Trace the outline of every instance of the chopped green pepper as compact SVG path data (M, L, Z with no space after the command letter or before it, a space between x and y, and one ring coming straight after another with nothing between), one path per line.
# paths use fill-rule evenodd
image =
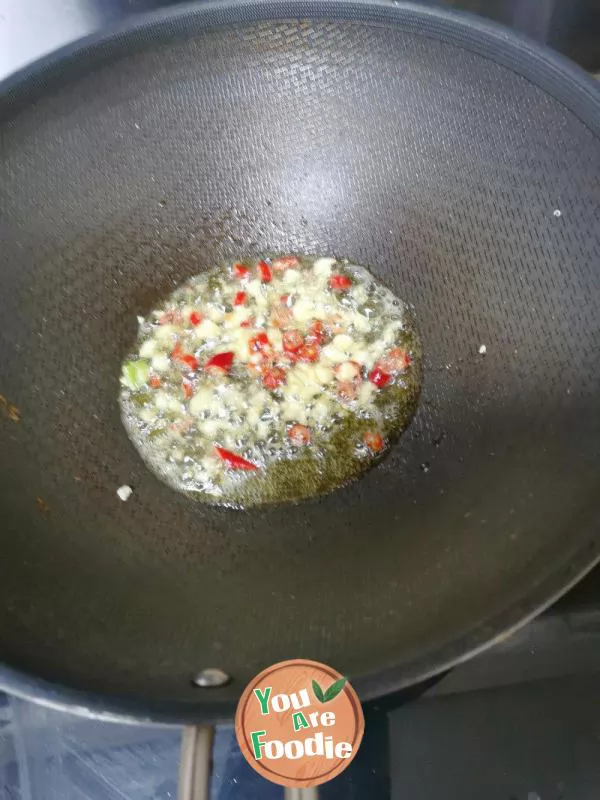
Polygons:
M147 360L136 360L124 362L122 374L123 381L130 389L134 390L139 388L147 382L150 372L150 366Z

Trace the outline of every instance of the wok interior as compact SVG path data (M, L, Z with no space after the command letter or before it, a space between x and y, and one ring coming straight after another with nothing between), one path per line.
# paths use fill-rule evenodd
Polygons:
M366 695L378 670L397 666L396 681L416 680L424 660L458 638L479 630L568 562L592 537L599 516L598 187L599 141L574 115L531 82L464 49L394 27L316 21L264 24L210 31L137 48L111 63L66 71L64 82L1 127L0 200L3 250L0 277L0 394L20 410L20 423L0 414L1 482L0 653L9 665L79 689L138 697L146 703L229 710L248 679L267 664L291 657L318 658L351 675ZM135 337L136 318L179 282L217 261L278 251L345 256L368 265L389 288L415 305L425 352L425 377L418 417L385 462L357 483L321 499L243 514L195 505L158 482L145 468L121 428L117 400L120 360ZM204 695L189 679L203 667L221 667L235 678L228 687ZM119 502L115 490L124 483L135 489L128 503Z

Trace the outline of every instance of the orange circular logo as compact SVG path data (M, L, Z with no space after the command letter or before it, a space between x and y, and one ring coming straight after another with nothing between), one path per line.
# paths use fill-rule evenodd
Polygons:
M278 663L263 671L252 680L245 690L238 704L235 723L237 740L244 756L254 769L270 781L288 787L311 787L325 783L340 774L350 763L357 753L364 731L364 717L358 696L344 677L329 666L314 661L298 659Z

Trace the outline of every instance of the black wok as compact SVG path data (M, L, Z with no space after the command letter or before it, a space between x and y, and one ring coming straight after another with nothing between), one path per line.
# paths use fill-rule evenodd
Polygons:
M294 656L319 659L348 674L364 700L416 682L484 647L550 602L597 561L600 526L600 101L594 82L560 59L483 22L416 7L372 3L244 2L190 7L156 16L60 53L4 84L0 98L0 649L2 686L20 694L107 712L177 721L214 719L230 714L247 680L268 664ZM359 482L313 501L243 513L203 507L168 489L146 470L124 432L117 403L119 364L136 334L136 320L179 281L223 259L278 251L343 255L371 267L384 283L415 306L425 350L424 389L414 423L385 461ZM208 691L193 685L194 675L216 666L233 678L228 685ZM135 488L127 504L115 495L122 483Z

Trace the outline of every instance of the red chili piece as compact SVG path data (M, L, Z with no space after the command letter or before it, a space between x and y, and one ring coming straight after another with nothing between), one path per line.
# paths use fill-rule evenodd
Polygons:
M308 427L295 422L288 430L288 437L293 444L297 446L304 446L309 444L311 439L311 433Z
M294 353L298 352L304 346L304 340L301 333L297 330L293 329L284 332L282 337L283 349L284 351Z
M245 304L247 299L247 293L243 291L236 292L233 302L233 306L237 306Z
M403 348L397 347L390 350L382 360L382 365L390 371L395 372L403 371L405 369L411 364L412 360L410 355Z
M184 353L179 342L178 341L171 353L171 357L173 361L179 361L180 364L184 364L193 371L197 370L199 366L198 359L194 356Z
M195 326L199 325L202 320L202 315L198 312L197 311L193 311L190 315L190 323L194 326Z
M257 265L259 276L262 282L267 283L271 282L272 278L272 273L271 269L268 264L264 261L259 261Z
M220 353L216 354L207 361L205 365L205 369L213 368L217 368L227 373L231 368L234 358L234 353L230 351Z
M177 342L171 354L172 359L184 364L192 371L196 371L199 366L198 360L192 354L184 354L181 347L181 343Z
M214 449L217 456L223 460L230 468L238 470L258 470L258 466L244 458L224 448L215 445Z
M339 274L330 276L329 285L332 290L337 291L346 291L351 287L352 283L351 279L349 277Z
M189 381L183 380L182 385L185 400L186 399L190 399L193 394L193 386Z
M381 451L384 447L384 440L382 436L378 432L366 431L363 437L363 442L372 452L376 453Z
M241 322L240 325L241 328L249 328L254 327L255 321L255 319L256 318L252 317L248 319Z
M319 350L318 346L305 344L298 350L297 354L300 361L309 362L314 362L318 361L319 357Z
M380 389L384 388L391 380L391 375L383 371L379 366L375 365L371 371L368 376L368 380Z
M199 369L199 363L195 356L187 354L180 357L180 361L188 366L190 370L195 371Z
M180 360L184 354L182 349L181 346L180 342L177 342L171 353L171 359L174 360Z
M286 256L277 259L273 261L272 266L274 270L279 271L283 271L298 266L299 262L298 258L294 256Z
M325 326L321 320L314 320L309 327L306 339L308 344L322 345L325 341L327 337Z
M249 341L249 348L250 352L258 352L266 350L270 348L270 342L266 333L261 332L252 337Z
M233 273L235 277L239 279L243 279L248 276L250 271L248 267L240 263L233 264Z
M274 368L267 369L263 372L262 379L263 385L268 389L273 390L285 382L286 378L286 374L284 370L278 367L272 367Z
M149 379L149 384L152 388L156 389L160 387L161 385L161 381L159 376L155 375L151 375Z

